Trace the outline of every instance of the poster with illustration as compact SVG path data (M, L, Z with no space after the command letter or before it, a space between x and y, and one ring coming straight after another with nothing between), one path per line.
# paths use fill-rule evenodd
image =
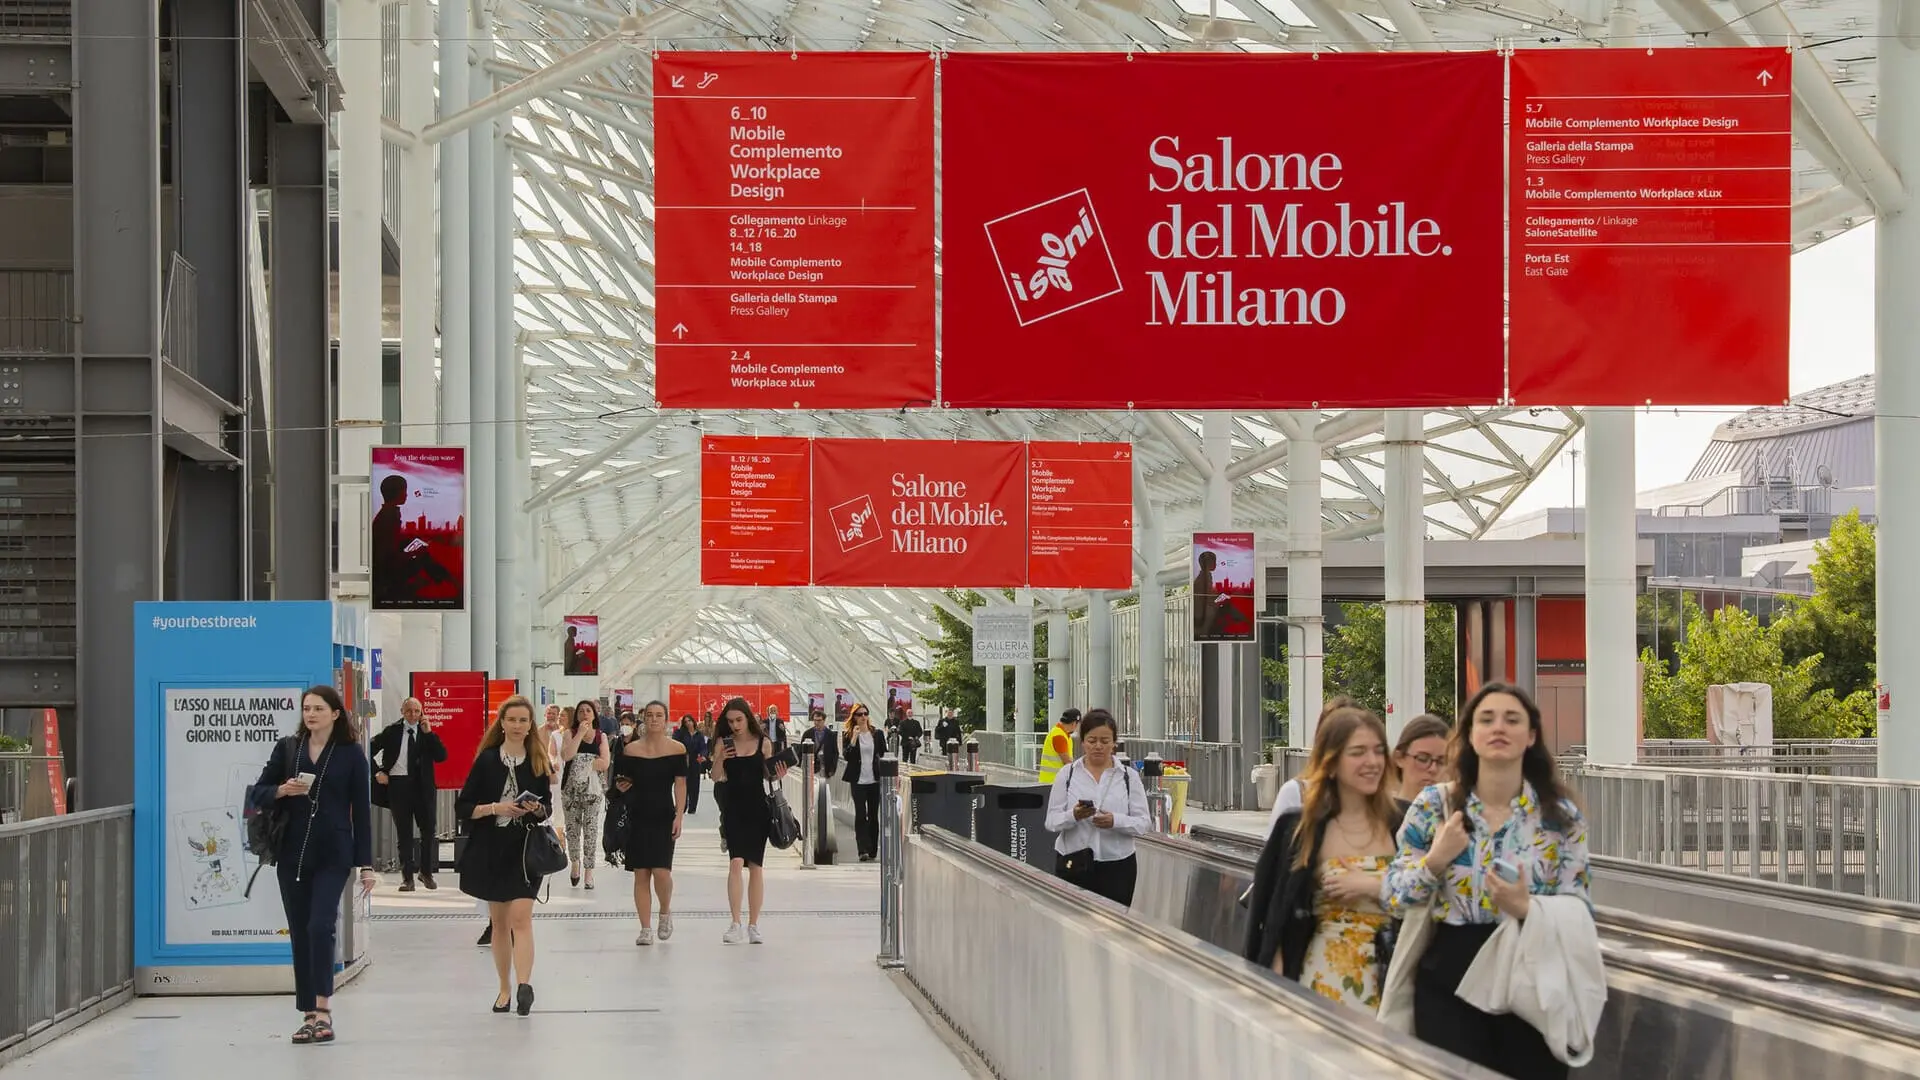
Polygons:
M428 610L457 611L465 609L466 534L465 530L466 488L465 448L455 447L374 447L370 459L371 517L369 526L371 601L373 610Z
M1255 637L1254 599L1255 537L1253 532L1194 532L1192 538L1192 593L1193 641L1197 643L1225 643L1252 642Z

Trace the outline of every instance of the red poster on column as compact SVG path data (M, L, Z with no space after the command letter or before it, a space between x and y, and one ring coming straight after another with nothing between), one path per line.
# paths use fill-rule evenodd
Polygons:
M68 813L63 766L64 760L60 739L57 710L49 708L43 710L42 752L46 757L46 775L55 816Z
M810 583L810 532L808 515L810 446L806 438L702 437L700 476L701 493L700 562L702 585L804 586Z
M1025 584L1028 513L1023 443L921 440L818 439L814 441L813 547L815 584L832 586L977 587L1019 586Z
M1133 581L1132 447L1125 443L1083 443L1033 442L1028 444L1029 526L1029 584L1038 588L1129 589Z
M934 63L927 53L658 52L653 63L656 272L656 396L664 406L698 408L890 408L930 403L934 393Z
M1515 52L1511 69L1511 396L1520 405L1754 404L1787 398L1792 179L1791 56L1779 48L1689 49L1534 49Z
M489 682L485 672L414 672L411 678L410 694L421 702L425 719L431 723L448 751L447 761L436 769L436 785L443 789L458 789L463 785L491 716L489 706Z
M1502 57L1492 51L1443 54L1198 55L956 53L942 64L943 317L942 392L946 403L968 407L1211 409L1491 404L1503 395Z

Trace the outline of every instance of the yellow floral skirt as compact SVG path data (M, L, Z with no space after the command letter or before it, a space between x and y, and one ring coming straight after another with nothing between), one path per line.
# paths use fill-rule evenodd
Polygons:
M1375 942L1379 931L1391 921L1389 916L1371 903L1364 911L1333 903L1322 892L1315 901L1317 928L1305 954L1300 983L1327 998L1369 1013L1377 1012L1380 999L1379 975L1375 961ZM1388 860L1377 855L1327 861L1326 871L1383 872Z

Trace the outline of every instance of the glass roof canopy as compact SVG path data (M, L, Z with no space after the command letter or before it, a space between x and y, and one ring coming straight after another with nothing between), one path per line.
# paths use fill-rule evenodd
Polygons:
M516 81L620 29L623 18L638 14L641 28L617 61L519 108L509 141L517 176L516 311L537 493L551 489L535 517L548 549L546 613L599 613L607 682L652 663L757 663L797 683L857 685L923 658L929 597L908 590L704 589L697 583L697 441L700 433L871 437L1131 440L1165 522L1164 566L1184 565L1186 532L1198 525L1206 480L1188 461L1199 431L1199 414L1038 411L724 414L658 413L652 405L652 177L649 49L1377 50L1415 48L1592 47L1614 36L1642 46L1798 44L1821 61L1811 80L1796 79L1795 238L1806 246L1869 219L1874 79L1875 0L1598 0L1477 2L1410 0L743 0L690 4L629 0L500 0L494 16L498 55L484 65L497 85ZM1580 428L1573 410L1455 409L1426 414L1425 501L1430 538L1480 537ZM1378 533L1384 481L1383 415L1375 410L1308 415L1323 440L1323 525L1330 540ZM1246 413L1233 419L1235 525L1276 532L1286 528L1284 423L1278 414Z

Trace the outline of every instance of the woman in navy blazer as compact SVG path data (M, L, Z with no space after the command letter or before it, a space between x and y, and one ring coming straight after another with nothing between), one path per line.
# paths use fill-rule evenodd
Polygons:
M304 1019L290 1040L296 1044L333 1042L330 1001L333 990L337 919L340 901L353 870L357 867L363 896L375 887L371 850L370 770L355 724L334 687L317 684L302 695L302 733L279 740L253 791L260 811L286 813L286 826L278 854L277 871L292 947L297 1007Z

